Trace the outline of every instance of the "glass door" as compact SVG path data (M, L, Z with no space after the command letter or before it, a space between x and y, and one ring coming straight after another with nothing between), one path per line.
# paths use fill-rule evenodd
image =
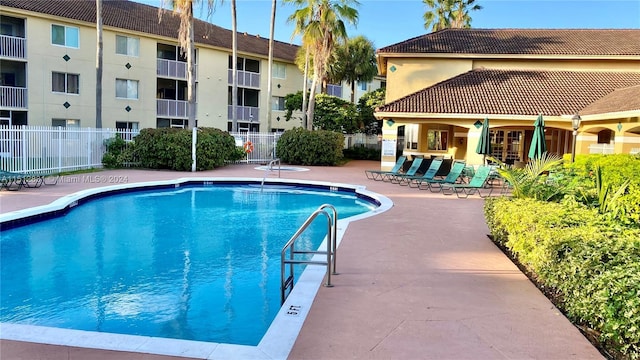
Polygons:
M497 159L508 164L512 164L516 161L522 161L523 157L523 148L524 132L519 130L510 131L508 130L491 130L490 134L491 138L492 156Z

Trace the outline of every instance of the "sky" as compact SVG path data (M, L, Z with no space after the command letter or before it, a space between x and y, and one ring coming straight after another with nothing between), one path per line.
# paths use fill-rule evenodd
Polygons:
M483 9L471 13L473 28L535 28L554 29L573 28L640 29L640 0L475 0ZM394 44L429 32L424 27L423 13L427 10L421 0L359 0L359 5L355 8L360 12L357 27L349 27L347 31L349 37L364 35L378 48ZM272 0L236 0L238 31L267 38L269 37ZM275 40L300 44L300 37L292 39L293 27L286 19L295 11L295 7L278 0L276 11ZM215 11L208 21L224 28L231 29L231 0L224 0L221 5L219 0ZM201 18L206 18L206 9L194 8L195 15ZM159 7L160 0L134 0Z

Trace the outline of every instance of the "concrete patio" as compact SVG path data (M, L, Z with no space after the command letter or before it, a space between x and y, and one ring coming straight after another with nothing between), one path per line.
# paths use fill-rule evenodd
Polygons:
M321 287L289 357L293 359L603 359L602 355L587 340L489 239L483 213L483 201L476 195L464 200L398 185L365 179L364 170L378 167L380 163L372 161L353 161L342 167L311 167L305 172L282 172L282 178L326 181L365 185L367 189L388 196L394 203L392 210L350 224L339 248L339 275L333 278L334 288ZM84 189L115 184L109 180L129 183L187 177L246 177L261 178L265 174L251 165L233 165L207 172L189 173L140 170L115 170L61 177L58 185L0 193L0 212L4 213L49 203L62 196ZM0 346L0 359L173 359L164 356L48 345L2 340Z

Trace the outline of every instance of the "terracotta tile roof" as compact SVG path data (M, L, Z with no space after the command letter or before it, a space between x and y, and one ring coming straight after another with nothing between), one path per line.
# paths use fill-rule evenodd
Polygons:
M162 16L162 22L158 21L158 8L152 6L124 0L104 0L103 5L103 25L177 39L177 33L179 25L179 18L168 11ZM95 1L83 0L2 0L0 4L4 6L34 12L92 23L96 21ZM232 32L228 30L201 20L196 19L195 26L195 42L228 49L232 48ZM238 51L266 56L268 56L268 37L259 37L238 32ZM298 49L297 45L274 41L274 58L293 62Z
M509 115L536 115L540 113L552 116L569 115L581 110L617 89L640 85L640 73L599 72L543 71L477 69L446 80L385 105L378 110L379 112L452 114Z
M447 29L417 37L379 49L376 53L400 53L487 54L510 55L514 54L533 55L618 56L640 55L640 29L468 29Z
M626 111L633 111L635 110L640 112L640 85L630 87L621 89L617 89L592 103L580 111L580 114L587 115Z

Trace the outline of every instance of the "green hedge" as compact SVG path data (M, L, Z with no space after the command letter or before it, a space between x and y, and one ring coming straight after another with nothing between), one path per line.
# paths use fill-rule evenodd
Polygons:
M283 133L277 142L276 151L278 157L282 162L295 165L325 165L334 166L339 164L343 158L344 136L340 133L322 130L311 131L301 128L294 128Z
M109 151L103 158L103 165L111 167L119 167L125 162L135 159L140 167L155 169L168 169L180 171L190 171L192 162L192 130L167 128L159 129L142 129L139 135L135 137L134 141L121 156L114 156ZM196 149L197 171L208 170L223 166L228 161L240 160L244 155L243 151L235 145L235 140L231 135L218 129L210 128L199 128L198 132Z
M375 160L380 161L381 157L381 149L376 149L368 148L362 145L357 145L347 149L343 149L343 157L353 160Z
M574 202L552 203L542 202L531 199L513 199L504 197L488 199L485 203L485 213L488 224L495 241L510 250L522 265L535 273L540 284L558 295L558 305L571 320L596 332L603 347L619 359L640 359L640 230L619 226L594 210Z

